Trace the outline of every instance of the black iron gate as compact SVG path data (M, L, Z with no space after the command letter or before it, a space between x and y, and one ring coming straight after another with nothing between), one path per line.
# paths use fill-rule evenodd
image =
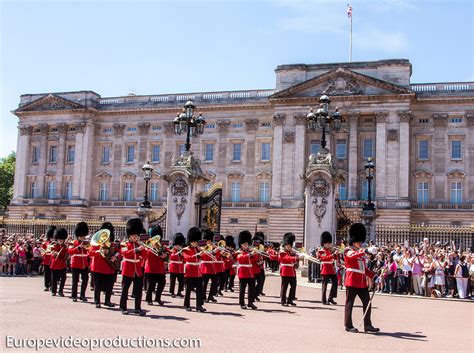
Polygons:
M220 235L221 225L222 192L222 183L216 183L206 192L202 193L200 197L199 204L199 227L202 229L209 229L213 231L216 235Z

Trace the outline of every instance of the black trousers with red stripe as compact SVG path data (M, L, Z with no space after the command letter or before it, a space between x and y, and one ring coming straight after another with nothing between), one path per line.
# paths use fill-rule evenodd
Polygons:
M363 312L365 312L368 305L370 301L370 297L369 293L368 288L346 287L345 317L345 327L349 328L353 328L352 316L352 312L356 296L357 296L361 299L363 306ZM364 319L364 327L371 326L371 308L369 308L366 315Z

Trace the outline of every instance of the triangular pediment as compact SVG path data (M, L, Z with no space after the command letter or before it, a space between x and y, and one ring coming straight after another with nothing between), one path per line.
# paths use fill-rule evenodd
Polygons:
M54 111L69 110L84 109L85 107L81 104L72 101L58 96L54 94L48 94L24 105L14 111L14 113L30 112L45 111Z
M318 97L325 93L330 96L350 96L373 95L396 94L413 94L413 91L408 88L385 81L369 76L342 67L330 71L275 93L268 98L271 99L293 98L314 97Z

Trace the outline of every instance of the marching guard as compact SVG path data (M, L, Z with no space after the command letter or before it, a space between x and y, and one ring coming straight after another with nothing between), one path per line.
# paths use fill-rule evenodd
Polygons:
M225 237L226 247L226 252L222 252L223 256L224 265L225 271L225 278L224 289L227 293L227 291L234 292L234 283L236 271L235 270L235 264L236 260L235 249L236 245L235 244L234 237L229 235Z
M166 252L163 251L163 248L160 242L162 234L162 228L158 225L152 227L150 231L150 237L151 247L145 249L143 253L146 260L145 265L145 276L147 280L146 302L150 305L153 305L152 298L153 292L155 292L155 301L161 306L165 303L161 300L161 296L166 284L165 263L167 256Z
M296 268L300 259L304 257L296 254L293 250L293 245L295 241L295 235L292 233L286 233L283 238L282 245L282 250L279 255L281 282L281 290L280 294L282 306L287 306L289 305L296 306L295 300L296 296L296 288L297 284L296 275ZM288 285L290 286L289 294L287 298Z
M190 301L191 291L195 289L196 297L196 311L203 312L207 311L203 307L204 301L203 294L202 275L200 269L199 259L201 255L201 251L197 244L201 238L201 230L195 226L189 229L187 236L187 240L188 246L184 248L182 252L184 257L185 265L185 279L186 289L184 302L184 306L187 311L191 311Z
M248 307L254 310L258 308L254 305L255 291L255 276L252 269L257 260L257 254L249 251L249 247L252 236L248 230L244 230L239 233L238 242L240 249L237 253L238 271L239 283L240 281L239 290L239 303L242 309L247 309L245 302L245 291L248 286Z
M258 254L256 263L254 265L253 269L255 276L256 283L255 288L255 300L260 302L259 296L261 295L265 296L263 290L265 279L265 272L264 267L265 269L264 259L262 255ZM256 232L252 240L252 244L255 246L264 245L264 232Z
M182 252L183 247L185 244L185 236L181 233L176 233L173 240L173 248L169 252L169 268L168 268L170 275L170 285L169 289L172 298L179 297L183 297L182 291L184 290L184 258ZM175 292L176 281L178 281L178 285L177 294Z
M321 234L321 244L322 248L319 249L317 254L319 259L321 262L322 288L322 303L325 305L329 305L329 303L336 305L337 304L333 299L337 297L337 293L338 279L336 273L335 262L337 258L337 254L332 249L332 234L326 231ZM331 280L331 287L328 300L326 299L327 285Z
M83 222L79 222L76 226L74 231L76 239L69 247L68 252L71 258L71 264L70 264L72 275L72 280L71 297L74 302L77 302L77 294L79 277L81 277L80 301L87 302L86 295L86 290L89 278L89 268L88 249L83 244L87 235L89 234L89 229L87 223Z
M207 297L207 302L217 302L215 295L217 294L218 280L216 269L216 251L213 250L213 246L212 242L214 238L214 234L211 230L207 229L202 232L204 240L206 240L206 245L205 245L200 257L201 261L200 268L202 275L203 298L206 300L207 289L209 280L211 281L211 285L209 290L209 294Z
M369 253L368 249L361 248L366 239L366 229L364 225L360 223L353 223L349 230L349 246L344 249L344 255L346 270L345 284L346 288L345 317L345 331L356 333L359 331L353 326L352 317L352 311L356 295L360 297L363 305L364 315L364 332L378 332L380 330L372 325L371 316L370 297L367 282L367 278L372 279L375 274L366 267L366 262L365 255Z
M66 273L68 254L68 249L64 241L68 238L67 230L63 228L57 228L54 232L54 241L49 245L53 244L51 251L51 261L52 283L52 295L56 297L59 281L59 290L58 295L64 298L63 290L65 285L66 279Z
M50 244L53 238L54 232L57 226L51 225L47 230L45 234L46 238L46 241L42 243L42 253L43 258L42 262L44 271L44 291L51 291L51 283L52 277L50 265L51 265L51 253L50 248L51 248Z

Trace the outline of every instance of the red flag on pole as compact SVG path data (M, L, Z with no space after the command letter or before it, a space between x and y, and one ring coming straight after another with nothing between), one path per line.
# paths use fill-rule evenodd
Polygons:
M347 14L349 18L352 17L352 7L349 3L347 6Z

